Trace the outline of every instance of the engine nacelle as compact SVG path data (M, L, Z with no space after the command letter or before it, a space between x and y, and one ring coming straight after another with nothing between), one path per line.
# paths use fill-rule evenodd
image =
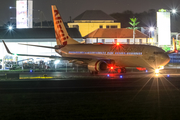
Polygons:
M88 64L88 69L91 71L97 71L97 72L106 70L108 65L107 64L106 62L99 60L95 60L97 61L93 61Z

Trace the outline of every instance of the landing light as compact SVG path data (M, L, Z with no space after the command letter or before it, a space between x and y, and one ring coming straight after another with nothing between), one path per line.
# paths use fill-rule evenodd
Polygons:
M155 72L155 74L158 74L159 73L159 69L156 69Z
M34 70L30 69L30 73L34 72L32 71Z

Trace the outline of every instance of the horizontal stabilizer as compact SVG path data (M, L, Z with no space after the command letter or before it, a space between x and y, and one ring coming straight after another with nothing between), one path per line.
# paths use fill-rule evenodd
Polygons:
M19 43L17 44L30 46L40 47L53 49L60 49L62 47L59 46L55 47L45 46L37 45L27 44Z

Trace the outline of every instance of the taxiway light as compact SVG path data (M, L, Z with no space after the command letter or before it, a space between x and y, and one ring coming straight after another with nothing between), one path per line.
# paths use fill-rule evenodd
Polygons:
M123 78L122 74L120 77L121 78Z
M31 73L34 71L31 69L30 72Z
M167 77L171 76L169 75L168 73Z
M145 71L148 72L148 70Z
M111 75L107 74L107 78L108 77Z

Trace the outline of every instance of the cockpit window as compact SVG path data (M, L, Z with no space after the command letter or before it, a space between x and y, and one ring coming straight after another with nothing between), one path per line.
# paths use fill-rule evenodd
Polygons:
M165 52L154 52L154 54L163 54Z

